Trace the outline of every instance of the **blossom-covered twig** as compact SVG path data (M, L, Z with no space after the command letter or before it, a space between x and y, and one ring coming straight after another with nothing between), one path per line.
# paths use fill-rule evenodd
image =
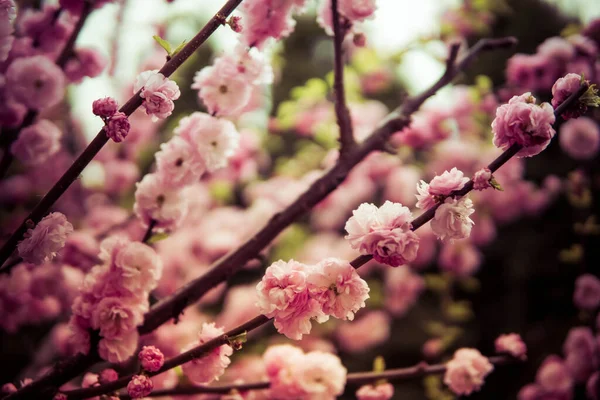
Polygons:
M72 183L76 180L83 170L103 147L109 139L103 128L82 153L35 207L28 216L0 249L0 266L4 263L12 253L28 228L28 221L35 223L39 222L46 214L54 204L64 193ZM222 23L223 16L228 16L243 0L228 0L225 4L209 21L200 32L161 68L160 73L168 77L188 59L208 38ZM143 100L138 92L131 97L119 110L128 116L132 114L136 109L142 105ZM0 267L0 272L6 269Z
M0 145L4 150L0 164L0 180L3 179L11 165L14 157L10 149L11 144L17 139L21 130L33 124L38 114L37 110L29 109L26 114L20 126L13 129L7 130L5 134L3 133ZM72 54L75 43L86 21L92 10L93 3L85 1L81 14L72 32L55 62L58 67L64 69L66 63ZM57 20L62 10L61 8L56 12L54 20Z
M434 364L430 365L425 362L421 362L412 367L392 369L380 372L362 372L350 373L347 375L346 384L355 385L362 385L384 380L392 382L412 379L432 375L437 375L445 373L447 368L446 363ZM262 390L267 389L271 386L269 381L214 386L184 386L154 391L146 397L175 396L201 394L227 394L232 392L245 392L253 390ZM504 365L514 363L521 360L510 356L495 356L488 359L490 363L496 366ZM131 398L124 394L119 396L123 400Z
M151 376L157 375L194 359L200 358L216 348L229 343L230 339L234 337L257 328L272 320L264 315L260 315L243 324L203 344L195 347L165 361L162 367L157 371L147 373ZM69 399L83 399L113 392L121 388L126 386L134 375L129 375L120 378L117 380L103 385L63 392Z
M334 83L333 87L334 91L334 105L337 118L337 123L339 128L340 156L344 157L355 144L351 119L349 110L346 103L344 81L343 42L347 32L348 28L346 20L340 18L338 7L338 0L332 0L331 3L333 26L334 36L333 40L334 44Z

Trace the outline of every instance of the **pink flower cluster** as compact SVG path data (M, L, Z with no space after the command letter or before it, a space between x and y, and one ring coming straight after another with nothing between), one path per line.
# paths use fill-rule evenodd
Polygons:
M417 186L418 195L416 195L417 199L416 207L426 210L432 207L454 191L461 190L469 180L469 178L464 176L463 172L454 167L450 171L446 171L441 175L434 177L429 184L422 180L420 182Z
M266 372L271 385L269 395L270 397L284 400L299 399L310 399L333 400L343 392L345 387L347 371L338 357L332 354L319 351L305 353L300 349L290 345L276 345L268 348L263 356Z
M258 299L257 304L262 314L274 319L274 324L278 331L292 339L298 340L311 331L311 320L315 319L319 323L327 321L330 316L340 319L352 320L356 311L365 306L369 290L367 283L359 277L355 269L346 261L334 258L327 258L314 265L308 265L292 260L288 262L278 261L268 267L263 278L257 285Z
M456 395L469 395L474 392L480 390L484 383L485 378L494 368L487 358L481 354L477 349L463 348L456 351L453 357L446 365L446 371L444 375L444 382Z
M182 365L183 372L190 381L196 384L206 384L219 379L231 362L229 358L233 353L233 348L228 344L217 347L209 353L200 358L193 360ZM224 334L224 330L216 326L215 323L204 323L201 330L198 335L198 340L191 343L182 350L186 351L203 344L215 338Z
M600 128L597 122L590 118L584 117L578 117L580 118L568 120L560 126L559 143L562 150L570 157L577 160L589 160L595 157L600 149Z
M55 124L48 120L42 119L31 125L22 129L16 141L11 146L10 150L16 158L26 165L38 165L45 162L60 150L61 146L60 141L62 137L62 132Z
M381 383L361 386L356 392L356 396L358 400L388 400L392 398L394 394L394 387L392 384L385 382L387 383Z
M177 84L156 70L149 70L139 74L133 87L133 94L140 92L140 96L143 100L142 107L148 115L152 116L152 120L163 119L171 115L174 109L174 100L178 99L181 93Z
M536 377L536 382L525 386L521 389L518 395L518 400L534 400L546 398L555 399L570 399L573 395L573 388L574 382L564 361L559 357L555 355L549 355L543 362L539 368Z
M563 345L563 352L565 356L565 363L572 378L578 383L586 383L592 374L600 369L600 345L592 330L588 327L575 327L570 330Z
M132 242L122 236L114 236L104 240L101 244L101 251L99 257L103 263L92 268L86 277L79 295L73 303L73 313L70 323L76 348L80 352L86 353L89 349L89 329L98 330L101 337L98 350L101 357L111 362L121 362L135 353L138 341L137 326L143 322L143 317L149 306L148 301L149 294L156 286L162 272L161 260L152 248L140 242Z
M175 136L161 146L161 150L155 155L157 168L156 172L146 175L136 186L134 211L147 227L153 220L157 229L167 231L171 231L179 227L187 213L187 197L183 195L184 190L198 181L205 171L212 172L225 166L239 144L239 134L231 121L214 117L204 113L196 112L181 120L179 124L175 129Z
M527 360L527 348L520 335L515 333L501 335L497 338L495 342L495 346L496 352L501 353L505 353L509 354L514 357L523 360Z
M270 38L279 40L288 36L294 30L295 22L292 18L292 14L301 10L306 0L249 0L242 3L240 7L243 16L244 26L242 33L242 41L249 47L263 48Z
M74 267L52 263L45 263L35 266L22 263L14 267L9 274L0 274L0 307L3 317L0 321L0 328L9 333L16 333L21 327L47 321L51 321L68 312L83 280L83 273ZM61 287L58 292L55 287Z
M38 265L42 263L53 259L56 255L65 245L68 235L73 232L73 226L67 219L65 215L59 212L55 212L49 214L45 217L32 229L28 229L24 236L23 240L18 243L17 248L20 257L26 262Z
M419 245L419 237L411 229L412 214L408 208L396 203L387 201L379 208L372 204L363 203L353 212L353 216L346 222L345 229L348 234L346 238L350 243L352 247L359 250L361 254L367 254L372 255L374 259L382 263L396 267L412 261L416 258Z
M198 90L198 97L204 104L210 114L228 117L235 117L244 112L252 111L262 104L255 99L262 97L262 87L273 82L273 71L265 56L255 48L249 49L240 44L234 48L233 53L227 53L216 59L212 65L208 66L197 72L194 78L194 82L191 87Z
M472 227L474 223L470 216L474 212L473 203L469 197L462 197L458 199L454 198L446 198L444 202L436 209L434 217L430 223L432 231L438 238L444 242L468 238L470 236Z
M594 76L597 63L598 47L589 37L577 34L567 38L557 37L551 37L538 46L536 53L531 55L525 54L516 54L508 60L506 75L508 83L521 89L531 90L537 92L549 92L556 80L570 72L587 77Z

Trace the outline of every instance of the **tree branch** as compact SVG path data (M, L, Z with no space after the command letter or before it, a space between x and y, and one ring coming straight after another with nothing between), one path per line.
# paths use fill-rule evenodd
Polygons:
M339 139L340 143L340 157L344 157L348 153L350 149L356 145L354 138L351 118L349 110L346 103L344 82L343 42L349 27L349 22L343 17L341 22L338 7L338 0L332 0L331 4L334 38L334 83L333 87L334 91L334 105L340 133Z
M102 128L94 139L57 182L34 208L29 215L0 249L0 266L4 263L12 253L28 228L26 222L30 220L37 224L47 213L54 204L64 193L72 183L76 180L83 170L102 148L107 143L108 139ZM222 19L230 14L243 0L228 0L222 8L216 13L196 36L180 51L163 66L159 72L168 78L188 58L201 46L216 29L222 25ZM143 103L138 91L119 110L129 116ZM8 268L0 268L0 272L7 272Z
M429 365L424 361L412 367L393 369L380 372L363 372L351 373L347 375L346 384L358 386L373 383L383 379L392 382L407 380L432 375L444 374L447 368L445 363ZM215 386L184 386L153 391L148 397L174 396L183 395L206 394L227 394L233 391L242 393L253 390L262 390L270 388L270 381L263 381L261 382L235 384ZM521 360L508 356L495 356L488 359L494 366L500 366L518 362ZM127 400L131 399L128 395L123 394L118 397L123 400Z

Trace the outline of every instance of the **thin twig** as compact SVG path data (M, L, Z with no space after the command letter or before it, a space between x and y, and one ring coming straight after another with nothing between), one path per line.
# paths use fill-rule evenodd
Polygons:
M151 219L149 223L148 227L142 239L142 243L147 243L148 241L152 236L153 232L152 232L157 223L157 221L153 219Z
M346 103L344 81L343 43L345 37L349 27L349 23L344 17L341 22L338 7L338 0L332 0L331 4L334 38L334 83L333 87L334 91L334 105L339 129L340 153L340 157L344 157L356 143L354 139L352 122L349 110Z
M412 367L393 369L380 372L363 372L351 373L347 375L346 384L357 386L371 383L383 380L394 382L412 379L432 375L444 374L447 368L445 363L430 365L424 362L422 362ZM253 390L264 390L270 387L270 381L263 381L259 382L212 386L184 386L154 391L146 397L175 396L201 394L227 394L233 391L241 393L247 392ZM491 364L498 366L519 362L521 360L508 356L493 356L488 359ZM119 399L126 400L131 399L127 394L121 394Z

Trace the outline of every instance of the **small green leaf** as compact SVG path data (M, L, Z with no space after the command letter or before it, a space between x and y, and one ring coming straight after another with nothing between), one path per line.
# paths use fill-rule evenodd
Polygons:
M378 356L374 359L373 364L373 372L379 373L385 371L385 361L383 357L382 356Z
M243 344L247 342L247 332L245 331L235 336L228 338L229 343L232 348L236 350L240 350L241 349Z
M148 244L152 244L163 240L169 237L170 236L166 233L156 233L155 235L154 233L148 241Z
M170 55L170 56L174 56L175 55L185 47L187 41L185 40L177 46Z
M503 191L503 189L499 182L498 183L493 175L492 177L489 182L490 182L490 184L494 189L499 191Z
M159 36L158 35L154 35L153 38L167 53L170 57L171 53L171 46L169 42L163 39Z

